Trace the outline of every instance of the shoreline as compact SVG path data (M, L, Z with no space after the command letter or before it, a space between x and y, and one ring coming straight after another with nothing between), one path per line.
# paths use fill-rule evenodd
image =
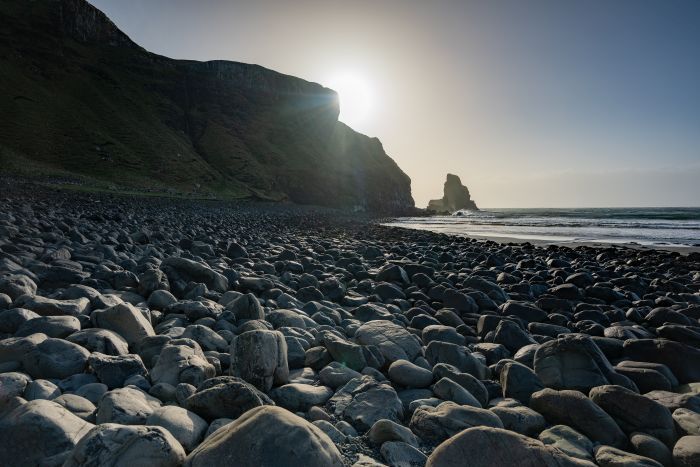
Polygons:
M428 229L421 229L392 225L388 225L383 223L379 225L384 227L425 232L452 237L466 238L478 241L492 242L504 245L519 245L528 244L539 247L546 247L552 245L574 249L578 247L586 247L598 249L607 249L611 248L624 250L624 249L677 252L683 254L700 253L700 246L683 246L671 245L667 246L657 245L644 245L637 243L616 243L599 241L552 241L541 239L524 239L513 237L507 237L470 234L455 234L438 232Z
M487 241L505 245L519 245L528 244L540 247L545 247L553 245L561 247L565 247L574 249L578 247L587 247L599 249L607 249L611 248L620 249L630 249L646 251L662 251L677 252L684 255L700 252L700 245L690 245L670 244L666 245L658 244L644 244L636 242L610 242L602 240L586 240L582 241L572 240L551 240L539 238L523 238L507 236L467 233L438 232L429 228L415 227L410 227L394 222L390 221L379 223L384 227L409 230L414 231L429 232L440 235L445 235L449 237L455 237L473 239L479 241Z

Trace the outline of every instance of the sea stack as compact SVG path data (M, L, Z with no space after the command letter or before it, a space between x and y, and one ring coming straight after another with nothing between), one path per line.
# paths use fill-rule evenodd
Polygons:
M430 200L427 209L439 214L448 213L452 213L456 211L464 209L471 210L479 210L475 203L471 198L468 188L462 184L459 176L452 174L447 174L446 180L444 184L443 195L442 199Z

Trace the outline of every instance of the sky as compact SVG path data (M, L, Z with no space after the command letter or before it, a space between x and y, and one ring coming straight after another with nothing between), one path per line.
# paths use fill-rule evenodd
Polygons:
M172 58L204 60L223 59L260 65L339 90L342 120L361 133L380 138L386 151L410 177L416 206L425 207L429 199L440 198L446 173L458 174L480 207L571 207L700 206L700 0L319 0L90 0L142 47Z

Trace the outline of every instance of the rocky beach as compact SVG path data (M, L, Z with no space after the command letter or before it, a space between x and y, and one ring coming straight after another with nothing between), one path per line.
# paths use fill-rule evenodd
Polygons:
M323 208L250 202L224 202L130 197L61 191L4 181L0 206L0 464L16 466L215 466L581 466L700 466L700 255L655 250L503 244L378 225L380 220Z

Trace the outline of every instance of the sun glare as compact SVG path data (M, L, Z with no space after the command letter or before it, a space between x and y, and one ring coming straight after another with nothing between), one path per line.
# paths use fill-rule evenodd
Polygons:
M356 126L360 127L365 124L371 113L373 101L372 90L367 80L361 75L354 73L341 73L331 77L325 84L328 87L337 91L339 97L340 111L339 119L345 123L352 127Z

